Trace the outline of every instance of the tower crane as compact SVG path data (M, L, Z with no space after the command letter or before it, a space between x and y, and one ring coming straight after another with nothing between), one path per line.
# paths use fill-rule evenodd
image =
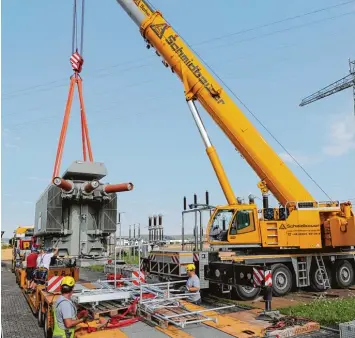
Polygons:
M353 95L354 113L355 116L355 60L349 60L349 72L350 74L331 84L305 98L301 101L300 106L304 106L311 103L341 91L350 87L354 88L353 89Z

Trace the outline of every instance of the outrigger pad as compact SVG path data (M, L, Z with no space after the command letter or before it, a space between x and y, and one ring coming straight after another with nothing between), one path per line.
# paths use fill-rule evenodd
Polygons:
M257 320L270 321L279 320L281 317L279 311L262 311L256 318Z

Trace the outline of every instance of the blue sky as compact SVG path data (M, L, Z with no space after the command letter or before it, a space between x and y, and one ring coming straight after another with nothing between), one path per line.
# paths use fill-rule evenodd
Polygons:
M355 2L307 16L200 44L201 42L341 3L337 0L260 1L225 0L217 1L153 0L155 7L159 8L174 27L214 69L333 199L355 198L355 120L350 89L302 108L298 106L302 98L346 75L348 71L348 57L355 58L354 32L355 28ZM203 144L186 105L180 81L162 65L152 50L148 51L135 25L114 0L87 1L86 6L83 73L85 102L95 160L106 163L109 174L107 179L110 183L132 181L135 185L134 191L119 195L119 208L123 212L123 233L128 233L128 224L139 223L144 227L150 214L162 212L167 233L179 234L183 195L187 195L191 202L194 192L202 197L207 188L210 192L211 204L224 204L225 200L204 150ZM71 72L69 58L71 53L72 1L52 1L36 0L36 7L30 1L4 0L2 6L2 227L8 236L17 225L33 224L36 200L50 181ZM237 195L246 198L249 193L258 194L257 177L206 113L202 112L205 125L218 152ZM78 98L74 102L62 167L63 171L73 160L81 158ZM326 197L262 129L255 120L246 113L257 127L315 197L323 201Z

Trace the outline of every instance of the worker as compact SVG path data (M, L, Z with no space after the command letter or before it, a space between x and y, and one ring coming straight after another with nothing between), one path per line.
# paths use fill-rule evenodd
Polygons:
M54 249L53 253L51 248L48 248L43 250L42 251L41 255L37 258L37 266L34 280L31 284L29 292L34 292L38 284L40 285L44 285L46 281L48 276L48 272L50 265L52 257L56 256L58 252L58 248Z
M188 264L186 268L188 276L189 277L186 284L186 288L189 293L191 293L190 298L189 296L188 301L194 304L199 305L201 304L200 285L200 281L199 278L196 274L195 269L196 271L196 268L194 264Z
M36 261L36 267L33 273L32 279L29 287L26 291L26 293L31 293L35 290L36 286L36 281L38 273L41 260L42 255L43 257L44 252L43 248L39 250Z
M88 313L86 310L82 311L77 315L77 308L71 300L71 298L75 284L74 278L70 276L67 276L62 279L61 284L61 294L56 301L53 307L53 315L54 321L53 338L74 338L75 327L79 324L86 321L88 318Z
M26 279L27 289L30 289L31 282L34 280L34 273L36 269L37 265L37 262L38 254L37 250L33 247L30 254L26 257Z

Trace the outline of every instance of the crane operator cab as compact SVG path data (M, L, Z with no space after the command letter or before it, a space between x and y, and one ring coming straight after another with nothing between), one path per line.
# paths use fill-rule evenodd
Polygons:
M257 243L260 244L260 236L258 222L257 207L249 205L239 205L233 206L217 207L210 220L207 228L208 240L209 244L241 244L245 245L247 243L253 244Z

